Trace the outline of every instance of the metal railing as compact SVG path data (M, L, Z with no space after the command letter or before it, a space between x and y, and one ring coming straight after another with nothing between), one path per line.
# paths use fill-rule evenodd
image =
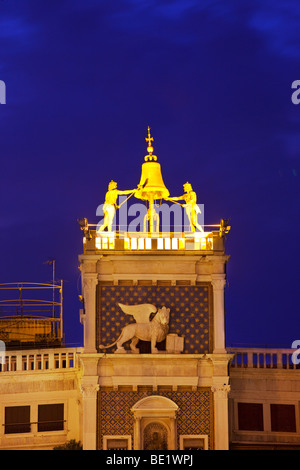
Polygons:
M63 281L56 282L51 283L42 283L26 282L0 283L0 339L6 342L18 341L22 343L38 341L52 342L55 340L62 342L63 336Z

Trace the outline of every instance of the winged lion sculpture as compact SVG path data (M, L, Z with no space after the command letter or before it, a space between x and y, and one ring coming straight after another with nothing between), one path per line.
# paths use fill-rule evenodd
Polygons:
M131 340L130 347L132 352L139 353L139 349L136 346L139 340L147 341L151 341L151 353L157 353L156 343L164 340L165 339L169 329L169 317L170 309L164 306L158 310L154 304L126 305L118 303L123 312L134 317L136 323L130 323L124 327L118 339L113 343L106 346L100 344L100 349L107 349L117 344L117 349L114 353L127 353L123 346L124 343ZM152 320L150 318L151 313L156 313Z

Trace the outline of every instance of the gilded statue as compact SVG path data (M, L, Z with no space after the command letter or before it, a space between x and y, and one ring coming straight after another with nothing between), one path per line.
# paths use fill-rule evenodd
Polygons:
M115 181L111 181L108 186L108 190L105 197L105 202L103 206L104 218L104 223L100 226L98 232L103 232L106 227L108 232L111 232L114 218L117 207L118 209L117 202L118 196L121 195L134 194L137 189L121 191L117 189L117 184Z
M197 204L197 196L195 192L194 192L190 183L186 182L183 186L184 191L185 191L183 195L179 197L168 197L164 199L174 201L184 200L186 202L183 205L187 214L192 231L196 231L196 228L203 233L203 229L198 223L198 214L202 212Z
M117 349L114 353L126 353L123 344L131 339L130 347L133 353L139 353L139 349L136 346L139 340L151 342L151 353L157 353L156 343L162 341L166 338L169 328L169 317L170 309L164 306L158 309L153 304L127 305L118 303L123 312L133 316L136 322L137 323L130 323L124 327L118 339L113 343L107 346L100 345L100 349L107 349L117 344ZM150 319L150 314L157 312L151 321Z

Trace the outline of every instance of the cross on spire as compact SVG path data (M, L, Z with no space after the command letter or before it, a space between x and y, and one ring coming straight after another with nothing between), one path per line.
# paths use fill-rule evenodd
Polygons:
M145 138L145 139L148 143L147 151L148 151L150 155L153 153L153 148L151 144L151 141L155 140L151 136L150 132L150 128L148 125L148 138Z

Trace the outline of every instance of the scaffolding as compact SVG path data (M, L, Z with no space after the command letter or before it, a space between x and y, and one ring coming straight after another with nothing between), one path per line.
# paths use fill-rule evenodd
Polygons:
M11 345L16 346L44 346L48 347L52 345L61 346L63 341L63 281L50 283L32 283L28 282L8 283L4 283L0 284L0 340L4 341L7 346Z

